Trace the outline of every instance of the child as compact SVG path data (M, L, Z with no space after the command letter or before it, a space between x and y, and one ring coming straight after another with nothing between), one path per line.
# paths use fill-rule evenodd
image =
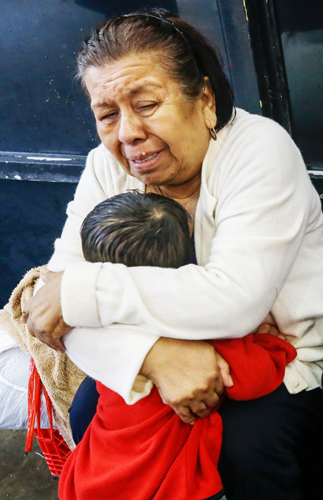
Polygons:
M208 418L199 418L193 426L183 423L175 412L161 401L157 388L153 388L148 396L129 407L119 395L97 381L97 389L100 395L97 411L82 440L67 461L62 473L59 486L59 500L202 500L206 499L221 500L225 498L217 466L221 446L222 428L221 418L215 409ZM176 268L190 263L191 241L188 215L182 206L172 200L159 195L131 192L115 196L98 205L84 220L81 233L84 258L89 261L121 263L130 266L159 266ZM283 381L285 366L295 358L297 352L290 344L274 336L265 334L254 335L250 334L241 339L209 341L229 364L234 385L225 391L229 398L244 400L260 397L275 390Z

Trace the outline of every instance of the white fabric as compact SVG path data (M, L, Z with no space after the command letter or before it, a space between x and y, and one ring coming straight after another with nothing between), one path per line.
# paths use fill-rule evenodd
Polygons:
M68 218L61 237L56 243L55 252L48 266L54 271L65 270L62 285L62 305L65 322L74 326L89 327L107 326L100 342L105 354L99 361L91 352L93 329L83 329L82 341L79 328L69 333L68 354L86 372L85 365L90 366L97 378L121 394L127 402L131 401L129 389L145 356L159 335L177 338L198 339L240 337L255 329L270 311L282 332L290 334L299 356L286 370L285 383L290 392L312 389L320 384L323 361L323 222L319 197L311 183L299 151L287 133L273 121L238 109L236 121L219 132L217 142L212 141L203 164L201 192L195 219L195 241L198 266L190 265L177 270L144 267L128 268L122 265L86 263L82 256L79 231L83 219L96 204L109 197L132 188L145 189L139 181L127 175L109 152L102 145L91 152L73 202L68 205ZM145 332L133 331L134 340L129 341L129 328L115 332L113 322L128 325L145 325Z
M4 331L0 329L0 353L17 346L17 344L13 338L5 332Z
M108 386L113 390L123 395L128 404L133 404L150 393L153 383L141 375L137 375L142 363L141 356L129 356L129 351L136 353L142 351L147 353L147 346L152 347L157 338L150 334L148 328L143 325L139 328L131 325L127 326L121 325L112 325L108 328L75 328L63 337L69 358L82 370L93 378ZM123 366L126 370L135 375L132 377L120 377L120 370ZM105 341L108 336L109 342Z
M23 429L27 428L28 422L28 385L29 373L30 355L20 350L18 346L6 350L0 353L0 429ZM47 428L49 424L47 414L45 397L42 397L41 410L41 423L43 428Z

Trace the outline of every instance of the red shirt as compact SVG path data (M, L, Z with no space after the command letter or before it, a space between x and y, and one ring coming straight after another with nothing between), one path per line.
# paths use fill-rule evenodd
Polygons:
M193 426L183 423L174 411L163 403L155 387L149 395L133 405L127 405L119 395L97 381L97 388L100 395L96 414L82 440L67 460L61 475L59 486L59 500L202 500L219 492L223 488L217 468L222 439L222 422L220 416L215 409L208 418L199 418ZM268 334L248 335L242 339L209 341L230 365L234 386L225 391L230 398L238 400L246 400L261 397L275 390L283 381L286 365L296 357L296 350L287 342Z

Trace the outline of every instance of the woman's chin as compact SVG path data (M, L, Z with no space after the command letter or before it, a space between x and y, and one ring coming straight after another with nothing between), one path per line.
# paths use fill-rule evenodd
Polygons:
M164 176L159 175L158 172L144 172L146 173L131 172L131 176L132 175L142 182L147 186L159 186L167 184L167 180L165 180Z
M131 168L130 174L142 182L146 185L157 186L167 185L172 183L175 177L173 169L165 168L157 167L155 168Z

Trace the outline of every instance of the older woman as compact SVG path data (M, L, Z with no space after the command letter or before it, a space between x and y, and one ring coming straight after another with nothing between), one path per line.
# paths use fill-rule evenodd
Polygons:
M129 404L141 397L132 387L139 371L156 384L164 400L188 423L208 414L226 385L230 386L229 366L204 339L243 337L263 322L275 323L298 350L298 358L287 367L283 385L268 396L249 402L226 402L222 407L224 434L220 468L228 499L298 500L303 498L300 476L302 444L306 432L319 432L316 420L322 417L322 397L320 387L323 363L323 223L319 199L308 177L300 153L286 132L273 121L238 110L234 113L231 91L215 52L198 32L178 18L155 12L117 17L100 26L85 43L78 57L79 73L88 92L102 144L90 154L73 202L69 204L67 221L48 268L56 272L44 278L47 282L27 305L25 316L29 329L40 339L59 350L65 349L60 337L74 327L64 340L69 354L82 369L123 396ZM99 201L132 188L163 194L181 203L192 216L197 263L177 269L131 268L116 264L83 262L79 231L83 219Z

